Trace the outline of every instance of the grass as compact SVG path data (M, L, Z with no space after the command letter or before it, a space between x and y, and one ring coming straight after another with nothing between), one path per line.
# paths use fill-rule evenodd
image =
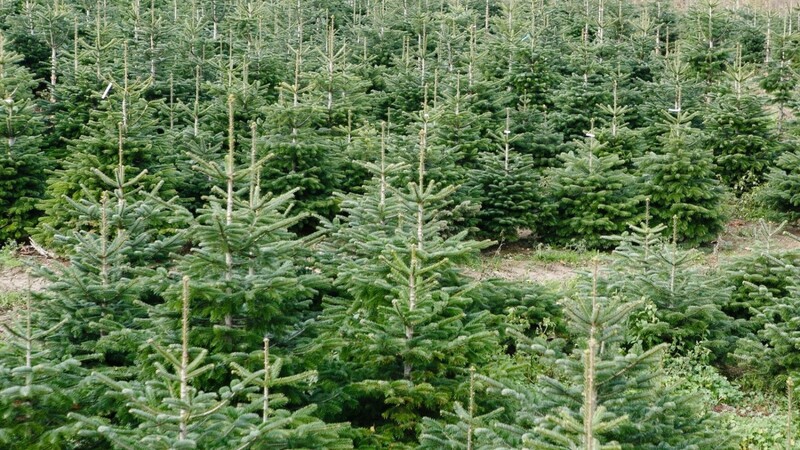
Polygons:
M14 309L19 308L23 306L25 302L25 294L21 292L11 291L6 292L0 292L0 311Z
M16 245L12 244L7 244L0 249L0 269L9 269L19 267L23 265L22 261L16 257L17 250Z

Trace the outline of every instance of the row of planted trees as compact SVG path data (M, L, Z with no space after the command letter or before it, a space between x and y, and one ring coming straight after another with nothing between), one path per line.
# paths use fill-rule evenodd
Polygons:
M159 186L144 190L146 173L128 176L127 154L120 148L117 165L110 172L93 171L102 192L64 205L82 224L80 231L55 235L70 252L70 262L39 270L52 284L29 298L20 326L8 327L0 369L3 423L0 438L6 445L33 448L342 448L664 448L737 448L742 440L708 405L669 382L661 368L666 349L706 348L720 367L735 367L755 379L789 380L798 368L792 357L798 276L797 253L776 251L768 245L780 230L762 224L763 251L718 268L699 269L700 252L679 248L680 218L665 225L652 216L647 198L640 225L610 240L616 248L610 266L581 278L574 287L555 289L528 283L470 279L459 267L492 242L467 240L465 231L451 235L447 223L455 189L429 180L427 130L423 124L414 148L415 167L387 160L385 135L377 139L378 161L362 165L371 178L361 192L342 196L342 212L313 234L301 238L289 229L305 217L292 209L292 192L278 195L262 191L260 173L267 158L258 158L256 126L249 139L237 139L234 124L236 97L230 96L225 150L204 152L202 146L187 155L214 186L195 211L160 195ZM203 156L223 152L222 159Z
M369 1L296 3L216 1L97 3L2 2L0 53L4 159L2 204L6 211L0 239L22 239L30 235L51 246L56 232L79 225L64 207L63 195L77 201L102 189L91 172L116 167L119 146L125 149L130 174L148 170L142 179L149 190L163 180L162 196L178 195L178 202L194 213L211 185L208 178L192 171L187 149L223 156L229 94L235 95L235 135L245 139L256 126L256 158L272 153L258 174L264 192L285 193L295 188L296 209L310 214L292 227L303 235L312 234L322 217L330 221L341 207L336 192L359 192L369 173L355 161L376 162L382 122L389 161L415 164L407 148L418 140L418 129L427 128L429 179L456 187L450 233L467 230L479 237L514 241L520 228L531 229L542 241L603 248L602 234L624 232L624 222L640 220L643 198L651 197L653 215L664 222L679 214L680 240L695 244L713 240L724 222L726 196L754 196L771 210L793 220L796 203L797 13L790 6L773 9L731 8L706 0L678 9L663 4L599 0L583 2L526 2L511 0L498 3L446 1L393 4Z
M85 3L0 2L7 19L0 26L0 84L4 162L2 197L9 206L2 229L9 239L24 236L37 222L36 239L62 251L69 263L39 270L52 284L30 297L21 325L9 328L0 358L0 443L23 448L571 448L738 448L740 437L703 403L669 383L660 366L667 344L679 349L706 348L719 366L781 383L794 374L796 255L770 248L717 269L699 270L697 252L683 249L678 243L708 241L721 230L723 191L747 192L769 178L764 197L791 212L794 199L793 132L795 11L708 10L706 3L685 13L660 5L528 2L367 2L302 4L214 2ZM518 227L528 227L551 241L617 249L611 265L565 289L467 277L460 267L492 242L470 240L471 231L499 240L514 239ZM753 86L763 75L778 111L770 117ZM765 243L777 231L764 225Z

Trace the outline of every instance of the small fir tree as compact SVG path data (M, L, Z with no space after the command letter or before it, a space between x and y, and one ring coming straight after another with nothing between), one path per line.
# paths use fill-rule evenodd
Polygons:
M753 377L752 380L760 384L767 380L766 387L777 391L800 370L800 363L794 351L798 343L798 332L800 328L798 313L800 306L798 302L800 271L800 267L794 263L798 258L795 252L787 254L765 255L771 265L777 266L782 273L781 281L786 283L782 286L776 286L748 284L753 291L753 297L759 301L750 307L751 317L749 321L755 335L749 335L739 341L735 354L746 374Z
M620 233L628 223L635 220L636 206L639 201L639 195L636 191L635 178L625 170L623 161L616 155L598 156L602 151L601 144L596 140L592 129L585 141L581 143L578 152L565 153L560 156L564 166L550 171L546 182L548 197L552 202L550 213L554 219L542 236L552 236L553 240L561 244L584 245L589 248L606 248L610 243L601 236Z
M735 448L732 439L719 433L720 423L693 398L676 393L672 387L664 385L664 375L660 367L665 345L661 344L645 351L638 347L628 348L624 345L625 323L641 302L603 295L596 269L591 281L581 279L575 296L564 300L563 307L576 346L569 355L560 352L558 341L548 342L517 335L517 351L541 355L541 363L554 369L540 376L534 387L502 380L493 381L489 391L507 396L512 401L508 407L513 408L510 423L497 423L494 428L507 443L507 447L549 449L563 448L586 449L612 448L635 449L680 448Z
M353 448L348 439L338 437L343 426L324 424L312 416L313 406L291 411L281 408L286 403L283 396L269 391L276 386L309 382L315 375L309 372L281 378L281 360L270 360L268 339L264 340L263 369L252 372L238 365L233 366L240 378L216 392L204 392L196 387L198 379L205 373L214 368L214 364L205 364L208 350L191 347L189 342L190 302L191 295L188 277L183 277L182 289L181 343L167 348L150 341L160 360L154 362L156 377L145 382L135 381L118 381L100 373L94 373L94 378L111 388L111 395L124 398L131 413L139 425L129 428L107 423L102 419L75 413L70 416L80 422L83 428L80 433L86 436L100 435L109 441L114 448L129 449L146 447L156 449L193 448L235 449L260 448Z
M704 271L698 268L702 254L695 250L684 250L677 247L677 218L672 223L673 235L669 242L661 237L666 226L660 225L650 227L649 210L640 226L631 226L631 231L617 238L620 242L614 252L616 257L612 265L611 286L627 297L643 299L654 307L651 319L645 313L633 318L632 333L648 348L664 342L681 345L688 350L698 343L714 350L722 357L730 347L729 336L732 319L720 310L729 300L731 289L724 286L723 279L708 270Z
M248 162L244 164L237 163L237 146L234 125L234 99L231 95L228 104L229 112L228 151L222 164L205 159L202 155L191 154L199 171L211 179L215 185L203 206L191 222L188 232L192 242L192 249L177 262L178 267L196 281L194 317L203 322L194 329L197 341L223 358L233 352L251 350L260 343L262 336L269 334L277 340L285 338L305 319L318 277L298 265L302 246L309 242L299 240L287 228L299 222L304 215L290 213L293 190L280 195L262 194L261 171L266 158L259 159L257 127L253 123Z
M105 99L102 109L95 111L80 137L70 143L70 152L61 165L48 180L44 199L39 206L44 213L35 236L40 243L51 244L55 233L82 228L81 218L75 216L65 197L78 201L88 195L96 199L103 188L103 181L94 175L95 169L109 174L119 167L120 151L126 160L125 170L134 175L146 171L139 182L151 189L161 181L166 195L173 192L174 185L170 176L171 168L163 162L170 148L158 131L157 108L154 102L146 99L146 91L153 80L139 78L130 79L127 44L122 48L123 60L122 74L109 80L110 90Z
M28 292L22 323L18 326L2 325L6 334L0 354L0 415L2 419L0 429L0 444L8 448L43 449L68 448L72 435L67 418L67 413L80 407L77 385L82 378L78 361L67 354L57 355L43 343L70 319L66 318L45 330L37 329L33 319L32 306L32 295Z
M775 217L795 221L800 218L800 151L787 151L778 158L766 177L766 182L758 193L757 198L771 213Z
M651 210L656 223L669 223L675 216L678 222L677 236L678 240L690 244L697 244L710 241L723 229L725 219L722 208L724 192L713 174L714 167L711 154L699 147L697 131L691 127L690 122L696 114L687 114L681 110L679 96L674 115L670 112L665 115L668 132L660 138L662 148L657 152L651 152L635 160L641 179L642 193L651 199Z

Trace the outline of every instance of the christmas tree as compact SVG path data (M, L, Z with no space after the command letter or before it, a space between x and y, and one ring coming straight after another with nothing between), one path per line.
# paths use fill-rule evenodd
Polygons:
M5 212L0 220L0 241L17 240L28 235L27 229L35 224L39 214L35 206L44 189L45 171L50 164L41 147L42 118L36 113L33 92L37 85L32 76L21 64L22 56L10 50L4 34L0 31L0 124L0 195L0 208Z

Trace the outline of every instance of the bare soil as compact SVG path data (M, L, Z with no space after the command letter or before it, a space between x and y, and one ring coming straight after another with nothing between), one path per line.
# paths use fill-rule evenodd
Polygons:
M7 269L0 268L0 293L15 292L26 292L29 288L33 291L39 291L45 288L48 283L42 279L29 274L28 269L24 267L16 267Z
M33 291L42 291L47 285L47 281L31 274L27 266L23 265L15 267L6 267L0 266L0 296L7 295L24 295L28 290ZM22 247L15 257L21 261L25 262L29 262L35 265L47 265L52 264L53 260L40 256L28 247ZM9 324L15 321L19 316L19 306L5 307L0 306L0 324ZM3 328L0 326L0 337L3 333Z
M511 258L506 255L499 257L484 258L480 268L472 268L465 270L467 274L477 279L498 278L509 280L526 281L541 283L564 283L576 276L576 269L561 263L552 263L544 264L534 261L527 261L516 258Z
M575 277L578 272L590 270L591 263L573 264L557 262L544 263L533 257L535 243L522 241L513 245L485 252L482 256L480 266L467 269L465 273L477 279L496 278L543 283L554 283L563 285ZM708 253L706 264L711 267L729 260L755 252L764 251L768 246L760 234L759 222L736 220L729 223L724 231L715 242L702 250ZM794 239L784 233L779 233L769 238L769 248L774 251L783 251L800 249L800 240ZM800 227L787 227L784 232L800 237Z

